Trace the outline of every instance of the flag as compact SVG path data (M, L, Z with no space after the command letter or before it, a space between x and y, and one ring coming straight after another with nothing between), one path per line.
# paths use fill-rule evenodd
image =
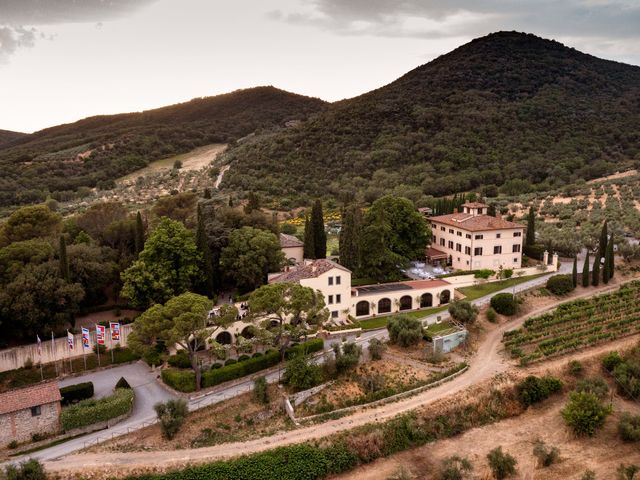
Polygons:
M37 348L39 356L43 355L42 354L42 345L41 347L42 342L38 334L37 337Z
M68 347L70 351L74 349L74 335L67 330Z
M96 325L96 343L100 345L104 345L105 343L105 326L100 325Z
M120 324L117 322L110 322L111 341L120 341Z
M83 349L88 349L90 348L89 329L82 327L82 345Z

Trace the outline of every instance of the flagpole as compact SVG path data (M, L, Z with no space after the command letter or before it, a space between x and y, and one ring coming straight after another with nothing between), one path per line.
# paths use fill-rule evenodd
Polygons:
M100 352L100 345L98 341L98 335L97 324L94 324L95 328L96 338L96 349L98 362L98 366L101 367Z
M69 357L70 373L73 373L72 359L71 354L71 344L69 341L69 332L67 329L67 337L68 351ZM75 344L75 340L74 338L74 342Z
M57 359L56 350L55 346L54 333L52 329L51 334L52 344L51 344L54 363L56 374L56 379L59 375L58 370Z
M113 327L111 321L109 325L110 329L110 339L111 359L111 363L113 366L114 362L113 341Z
M43 371L42 358L42 343L38 335L37 338L39 358L41 378L42 382L44 379Z

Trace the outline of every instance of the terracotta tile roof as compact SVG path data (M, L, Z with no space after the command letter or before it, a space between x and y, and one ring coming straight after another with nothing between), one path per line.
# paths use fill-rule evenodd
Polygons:
M474 208L488 208L488 205L481 202L467 202L462 205L463 207Z
M298 282L303 279L311 278L315 278L329 271L334 268L336 268L350 273L350 270L330 260L324 259L319 259L292 269L278 276L271 279L269 283Z
M468 231L482 231L508 229L525 229L524 225L488 215L473 215L469 213L455 213L451 214L432 217L428 220L438 223L441 223Z
M37 406L60 401L61 397L57 382L46 382L16 390L12 390L4 393L0 393L0 415L26 409Z
M403 282L408 285L413 289L421 289L432 288L451 285L450 283L445 280L439 279L430 279L426 280L418 280Z
M426 257L432 259L444 259L448 258L449 255L445 252L444 252L432 247L428 247L426 251Z
M286 234L280 233L279 238L281 248L285 248L298 247L304 246L304 243L294 236Z

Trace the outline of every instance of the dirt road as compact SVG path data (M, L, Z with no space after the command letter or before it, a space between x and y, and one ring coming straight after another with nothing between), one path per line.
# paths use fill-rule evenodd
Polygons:
M46 463L46 469L54 472L105 469L120 473L133 469L154 467L165 468L183 466L190 463L199 463L267 450L281 446L299 443L324 437L370 423L382 421L433 402L461 391L473 385L489 379L513 367L501 354L501 341L504 331L519 327L528 318L545 312L566 301L566 299L531 312L525 316L503 324L488 332L471 361L469 370L464 374L445 384L400 401L375 408L361 410L349 416L319 424L305 427L264 438L243 442L230 443L202 448L158 452L103 453L95 454L84 453L69 456ZM638 335L595 348L612 349L619 343L626 343L635 340ZM618 284L597 290L599 294L618 288ZM573 298L589 297L595 295L592 290ZM549 364L541 364L538 368L548 368ZM566 358L557 361L566 362Z

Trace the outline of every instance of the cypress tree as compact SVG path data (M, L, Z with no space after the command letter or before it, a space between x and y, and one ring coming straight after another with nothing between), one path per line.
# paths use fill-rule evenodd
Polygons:
M309 215L305 214L304 239L303 256L307 259L316 259L315 254L314 237L311 223L309 219Z
M360 240L361 236L362 220L360 208L356 204L343 209L342 222L342 226L339 239L340 263L347 268L353 271L357 271L360 263Z
M613 278L614 274L615 267L614 260L614 244L613 233L609 239L607 247L607 253L605 261L608 263L608 268L609 278Z
M230 195L228 201L228 206L231 207L235 206L234 205L233 199Z
M61 235L59 241L59 261L60 275L67 283L70 282L70 273L67 255L66 244L66 240L64 236L65 235Z
M608 257L608 247L605 253L605 255L604 262L602 270L602 279L604 284L607 284L610 278L609 268Z
M196 241L196 245L202 256L202 264L203 278L198 286L199 293L200 293L209 297L213 294L213 278L214 274L213 269L212 255L205 229L201 205L200 202L197 207L197 218Z
M576 286L577 288L578 281L577 262L577 254L574 258L572 274L572 281L574 289Z
M494 204L490 204L488 208L487 213L489 216L495 217L497 212L496 213L496 208Z
M535 244L535 214L532 206L531 205L528 215L527 220L526 243L527 247Z
M144 227L141 215L142 214L138 211L136 215L135 234L135 239L134 237L135 245L135 249L137 255L143 250L144 246Z
M605 257L606 254L607 244L608 235L607 230L607 222L605 219L601 232L599 241L599 245L597 255L601 258Z
M326 258L327 239L325 229L323 215L322 205L319 199L315 201L315 202L312 208L311 221L312 234L314 238L314 258L319 259Z
M203 199L211 199L211 192L209 188L208 187L204 189Z
M582 286L586 288L587 287L588 287L590 283L589 274L589 267L590 269L589 260L589 251L587 250L583 266L582 275Z
M600 261L601 259L597 252L594 260L592 274L592 284L593 286L597 286L599 285L600 275Z

